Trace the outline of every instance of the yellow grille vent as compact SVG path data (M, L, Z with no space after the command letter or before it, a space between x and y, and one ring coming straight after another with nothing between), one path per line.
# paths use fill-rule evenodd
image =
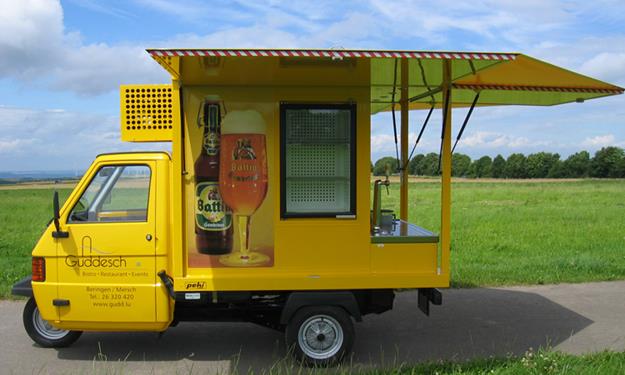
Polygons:
M180 116L178 91L168 84L161 84L157 85L120 85L121 123L121 136L123 141L139 142L172 141L173 129L179 125Z

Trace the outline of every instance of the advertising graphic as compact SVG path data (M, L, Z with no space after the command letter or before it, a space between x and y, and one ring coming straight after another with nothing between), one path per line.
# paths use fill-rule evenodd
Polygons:
M229 114L224 121L222 132L222 152L220 156L220 172L219 177L221 193L224 200L232 209L237 219L240 242L240 247L238 251L230 255L221 257L220 260L224 265L233 266L259 265L268 262L268 257L261 253L250 251L250 241L249 230L252 216L263 202L267 192L267 161L266 156L265 133L266 126L262 117L257 111L237 111Z
M271 204L266 204L269 188L269 178L267 134L267 122L259 110L252 104L233 103L231 111L226 111L225 101L216 97L204 95L197 105L196 126L187 125L189 147L186 151L188 160L193 162L193 191L187 190L187 225L194 227L194 241L191 237L188 242L188 265L192 268L261 267L273 266L273 241L266 233L271 233L272 223Z
M218 182L219 174L220 129L221 117L220 103L216 101L206 100L200 106L198 117L198 127L203 129L202 144L201 152L194 165L195 177L195 223L196 245L197 251L203 254L226 254L232 250L232 220L230 210L223 202L220 195Z

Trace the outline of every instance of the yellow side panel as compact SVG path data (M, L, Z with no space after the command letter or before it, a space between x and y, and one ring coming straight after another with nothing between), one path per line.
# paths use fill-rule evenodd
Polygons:
M437 267L437 243L375 243L371 245L371 266L372 272L378 276L382 274L404 275L409 274L424 274L428 273L435 274Z
M155 260L154 256L133 257L127 256L122 259L128 264L133 264L132 271L106 270L97 270L74 268L75 272L64 272L63 277L63 283L59 285L62 290L61 298L71 301L69 306L59 308L60 319L64 321L71 321L112 322L141 322L156 321L156 315L154 279Z
M32 282L33 294L37 303L37 305L43 319L52 321L58 319L57 307L53 306L53 301L57 296L57 287L56 283L46 282Z
M144 85L120 85L120 94L121 134L122 141L139 142L172 141L173 137L173 128L179 125L179 98L171 84L156 84Z
M186 87L184 92L185 122L185 153L184 197L185 247L188 282L175 284L176 290L282 290L343 288L365 288L370 285L369 230L370 146L368 90L357 88L336 88L318 87L305 89L286 87L261 88L255 87L202 87ZM252 247L273 256L272 261L258 267L227 267L219 263L219 256L208 256L197 251L195 237L195 202L194 164L200 153L202 142L202 133L197 124L198 112L203 99L207 97L218 97L223 103L228 112L253 110L261 114L266 124L266 150L269 182L266 196L262 204L253 215L250 233ZM367 161L356 164L356 215L352 218L295 218L283 219L280 215L280 102L291 103L357 103L356 126L356 159ZM234 249L240 248L240 239L234 234Z

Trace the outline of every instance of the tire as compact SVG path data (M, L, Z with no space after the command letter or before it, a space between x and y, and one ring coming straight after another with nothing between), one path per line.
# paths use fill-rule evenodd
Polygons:
M343 308L332 306L310 306L299 309L291 319L286 328L286 342L287 346L296 359L306 366L317 367L325 367L337 364L350 352L354 341L354 329L351 317Z
M34 298L30 298L25 306L23 314L23 323L27 333L33 341L42 347L49 348L56 348L67 347L76 341L82 333L82 331L77 331L57 329L44 320L42 318L38 309Z

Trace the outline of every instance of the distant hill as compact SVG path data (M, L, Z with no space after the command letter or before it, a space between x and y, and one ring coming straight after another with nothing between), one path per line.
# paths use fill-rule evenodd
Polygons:
M37 180L45 180L68 179L73 179L80 178L85 171L14 171L0 171L0 180L11 183L15 182Z

